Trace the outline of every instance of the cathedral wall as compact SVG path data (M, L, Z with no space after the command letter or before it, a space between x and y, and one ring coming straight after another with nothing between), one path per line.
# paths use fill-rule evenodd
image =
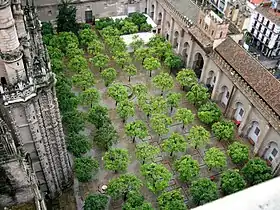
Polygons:
M14 21L12 15L11 9L8 5L8 7L1 9L0 16L0 23L1 27L0 34L0 41L1 39L0 46L0 50L5 52L8 51L16 49L19 45L18 37L17 36L16 29L14 25Z
M5 62L4 64L5 68L3 70L5 71L6 75L5 77L8 83L13 84L17 83L19 81L25 81L26 77L25 70L24 71L24 66L21 56L19 59L11 62Z
M19 203L23 203L28 202L33 200L34 196L32 189L27 177L26 173L19 162L15 160L15 161L3 164L1 164L1 166L5 171L7 177L12 185L13 190L15 191L15 195L11 194L2 194L0 191L0 204L4 206L13 205Z

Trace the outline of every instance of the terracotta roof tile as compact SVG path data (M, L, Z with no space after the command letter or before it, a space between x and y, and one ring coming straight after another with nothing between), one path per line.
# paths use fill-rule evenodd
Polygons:
M233 39L229 37L214 49L215 51L244 79L259 95L280 117L280 82L256 60L244 49L233 40Z

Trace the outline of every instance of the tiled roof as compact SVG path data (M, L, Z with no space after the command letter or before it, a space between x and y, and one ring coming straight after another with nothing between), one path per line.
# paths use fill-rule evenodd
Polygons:
M209 37L200 29L195 25L193 25L193 26L189 28L189 33L193 35L196 40L206 49L207 48L212 48L213 43Z
M278 25L280 25L280 13L278 12L276 12L268 6L258 6L255 10L274 23Z
M280 116L280 82L270 73L256 60L244 49L233 40L233 39L229 37L214 49L251 87L255 91L256 91L261 98Z

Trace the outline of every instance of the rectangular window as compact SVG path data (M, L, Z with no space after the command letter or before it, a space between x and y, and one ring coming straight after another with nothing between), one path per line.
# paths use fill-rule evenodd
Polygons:
M251 34L254 34L255 29L253 28L252 27Z
M244 112L245 111L241 108L239 112L239 115L242 116L243 116Z
M269 37L270 39L272 35L272 32L270 32Z
M275 149L273 149L271 154L272 154L275 158L278 153L277 149L273 148Z
M259 135L260 131L260 130L257 126L254 132L257 136Z
M275 26L275 24L273 24L272 27L272 32L274 30Z
M267 28L265 28L263 32L264 36L266 34L267 30Z
M92 23L93 19L92 11L85 11L85 22L88 23Z

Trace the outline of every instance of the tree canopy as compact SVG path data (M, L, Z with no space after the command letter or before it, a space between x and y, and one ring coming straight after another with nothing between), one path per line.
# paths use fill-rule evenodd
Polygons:
M108 184L108 187L106 191L108 195L109 195L114 199L122 198L125 202L127 200L129 192L136 191L134 192L139 192L139 191L143 184L142 184L141 180L134 175L132 174L123 174L119 176L119 177L111 179Z
M163 95L163 92L169 90L171 90L173 88L174 84L172 76L171 76L166 73L161 72L161 73L155 76L152 80L153 84L158 88L161 89L161 95Z
M151 119L150 122L150 124L153 130L159 135L167 134L169 130L168 127L172 123L172 119L169 117L163 114L154 114Z
M216 103L212 102L207 102L199 107L198 112L198 117L202 122L206 124L211 125L215 122L219 121L222 115L221 111L218 107Z
M197 180L192 182L190 189L190 191L193 201L198 205L207 203L214 200L218 199L218 189L216 184L209 179L207 178L201 178Z
M173 110L173 108L177 108L178 107L181 100L182 95L181 93L177 93L173 92L175 93L169 93L167 96L167 103L170 107L171 109L171 113Z
M135 120L135 121L128 123L125 126L125 132L127 136L133 137L133 143L135 142L135 138L137 137L141 139L143 139L148 136L148 132L146 124L143 121L139 120Z
M100 72L101 72L103 68L104 68L108 65L109 59L109 57L108 56L104 54L99 53L97 54L92 58L90 58L90 62L96 67L99 68Z
M72 32L77 34L79 28L77 23L76 22L76 8L70 5L68 1L64 0L62 0L58 7L59 12L56 19L57 27L57 32Z
M244 189L246 185L246 183L242 176L240 175L238 170L228 170L224 172L223 172L221 176L221 188L224 194L227 195L237 192Z
M210 134L204 127L200 126L193 126L190 130L189 135L187 137L189 141L191 146L195 148L204 146L209 142Z
M250 160L249 160L247 164L243 167L241 171L244 177L248 184L253 185L258 184L262 182L266 181L272 178L272 171L271 167L268 166L265 161L259 158L255 158Z
M131 76L135 76L137 73L137 69L135 65L134 64L130 64L125 66L124 66L123 70L127 73L129 77L128 81L130 82Z
M67 139L67 149L76 157L81 157L82 154L84 154L90 150L91 146L91 145L88 138L85 136L81 134L74 133L70 133L70 134Z
M160 153L160 149L159 148L148 143L141 143L136 145L136 156L138 160L142 161L142 162L144 165L146 161L150 161L154 160L155 157Z
M194 104L195 105L199 106L206 102L209 97L208 89L203 86L204 85L198 84L196 84L192 86L190 91L188 92L186 96L188 101Z
M223 140L228 141L232 140L234 136L235 126L234 122L223 120L222 121L214 123L212 126L212 130L214 134L219 140Z
M171 153L170 154L170 156L172 156L174 152L182 152L186 151L186 148L187 144L185 138L181 135L179 133L173 132L170 137L163 141L162 145L163 151Z
M106 152L103 158L104 162L104 166L107 170L111 170L116 172L120 171L124 171L127 169L129 161L129 155L127 150L125 149L113 148Z
M79 98L80 103L84 105L91 105L89 106L93 107L93 104L97 104L98 103L100 99L100 95L98 90L95 88L91 88L87 89L80 93Z
M101 73L101 76L105 83L106 88L107 87L116 79L117 75L117 73L115 69L113 68L108 68L104 69Z
M194 85L197 84L198 80L196 75L194 71L190 69L181 69L183 70L179 71L176 77L177 80L180 85L184 88L184 87L189 88L190 88Z
M218 148L213 147L206 151L205 155L204 160L206 164L210 170L214 168L217 169L221 169L225 168L226 164L227 164L226 155Z
M144 59L143 65L146 70L150 72L150 78L152 75L152 71L159 69L161 66L160 61L156 58L152 57L148 57Z
M90 122L98 129L104 125L105 124L110 123L110 120L108 114L108 109L106 107L99 105L95 105L89 110L88 117L88 121Z
M142 175L144 176L147 183L147 186L152 192L157 193L164 190L167 187L172 175L171 174L162 164L150 163L152 164L146 164L142 165L140 170Z
M116 104L121 101L128 99L128 91L127 89L123 84L119 83L114 83L110 85L108 89L108 95L113 98L116 102Z
M108 150L113 144L117 142L119 137L115 129L110 123L107 123L105 124L97 130L94 136L94 141L98 147L102 148L103 149Z
M179 176L180 180L188 182L192 180L197 177L198 177L199 173L199 165L198 161L193 159L190 155L187 155L183 156L179 159L175 161L175 167L177 172L179 172Z
M91 194L87 196L85 200L84 207L83 205L84 210L105 210L108 204L108 200L109 200L107 196L106 195L98 194Z
M77 179L81 182L86 182L88 181L97 173L99 165L97 161L97 160L94 159L90 157L80 157L74 159L74 170L76 174Z
M235 142L228 146L228 148L227 153L230 157L233 163L237 164L241 164L242 165L248 161L249 159L249 149L247 145L237 142Z
M158 203L160 207L160 209L165 210L186 210L187 208L184 202L184 198L182 194L179 190L174 190L167 192L163 192L158 198Z
M134 116L135 113L134 104L132 101L126 100L122 100L124 101L120 101L117 105L117 109L116 110L120 117L120 119L121 117L124 123L129 116Z
M183 130L185 126L193 122L194 118L194 115L191 110L190 110L186 108L179 108L175 114L174 118L176 119L174 120L181 122L183 125Z

